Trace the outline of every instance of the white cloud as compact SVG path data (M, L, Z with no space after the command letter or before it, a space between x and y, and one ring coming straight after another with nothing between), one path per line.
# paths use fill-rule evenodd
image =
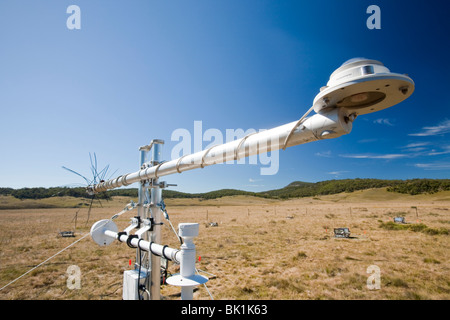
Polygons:
M411 143L405 146L401 147L400 148L404 150L406 152L419 153L417 152L425 151L426 149L425 147L431 144L428 142L421 142L419 143Z
M331 157L331 151L324 151L322 152L318 152L314 154L317 156L329 158Z
M427 142L420 142L418 143L411 143L405 146L401 147L400 148L405 152L409 152L411 157L424 156L434 156L439 155L450 154L450 145L434 145L435 148L431 148L427 147L433 145L433 143Z
M403 154L386 154L382 155L364 154L356 154L352 155L340 155L340 156L345 158L364 159L395 159L408 157L411 155Z
M448 133L450 133L450 120L447 119L442 122L436 126L424 127L422 128L422 132L409 134L409 136L429 136L442 135Z
M434 149L430 150L430 153L429 151L428 155L433 156L438 155L449 154L450 152L450 146L444 146L442 151L438 151Z
M436 162L432 163L418 163L414 165L415 167L424 169L425 170L449 170L450 168L450 163L440 162Z
M344 173L348 173L350 171L335 171L331 172L327 172L327 174L333 175L337 177L338 177L344 174Z
M340 157L358 159L384 159L388 160L406 158L412 158L432 156L436 156L441 155L450 154L450 145L442 145L444 146L435 145L434 148L427 147L433 144L429 142L422 142L418 143L411 143L399 148L403 153L377 154L366 153L362 154L343 154L339 155Z
M369 143L378 141L378 139L374 138L370 138L372 139L363 139L356 141L359 143Z
M394 124L392 124L390 120L385 118L381 118L374 120L373 123L386 125L390 126L394 126Z
M418 143L411 143L403 147L404 148L413 148L426 146L431 144L428 142L420 142Z
M420 152L426 150L426 148L422 147L418 147L414 148L410 148L404 151L411 152L417 152L415 153Z

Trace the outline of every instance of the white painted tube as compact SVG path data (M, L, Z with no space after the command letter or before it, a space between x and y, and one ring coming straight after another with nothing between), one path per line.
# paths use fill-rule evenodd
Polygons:
M193 236L183 236L183 243L181 247L181 254L180 261L181 259L180 268L180 273L181 277L187 279L191 278L195 276L195 270L196 250L195 246L193 242ZM193 292L194 286L181 286L181 300L193 300ZM198 224L195 225L198 231Z
M139 239L140 238L133 238L129 241L134 247L138 247L145 251L147 251L159 256L163 256L170 260L180 264L180 250L172 248L162 245ZM125 243L128 241L129 235L125 234L121 234L119 238L119 233L109 230L107 230L103 233L107 236Z
M199 223L181 223L179 226L179 234L183 241L180 253L180 274L172 276L166 280L168 284L182 287L181 288L181 300L193 300L193 290L195 286L203 284L207 282L209 279L201 275L196 274L195 264L196 260L196 251L193 239L198 236L199 228Z
M344 108L335 108L331 109L324 109L319 113L307 118L299 126L297 121L290 123L268 130L249 135L243 138L188 155L131 173L125 174L113 179L89 187L88 192L95 193L126 186L136 182L152 179L163 176L182 172L211 165L235 160L257 154L278 150L284 147L289 147L314 141L339 137L343 135L351 132L353 118L348 115L352 112ZM295 128L291 135L289 135L294 128Z

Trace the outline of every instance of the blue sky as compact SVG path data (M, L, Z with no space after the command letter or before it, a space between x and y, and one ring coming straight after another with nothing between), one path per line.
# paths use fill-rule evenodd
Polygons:
M450 103L446 96L449 84L450 65L448 40L450 4L446 1L277 1L273 0L163 1L134 0L124 1L95 1L59 0L37 1L1 0L0 5L0 187L42 187L73 185L84 180L60 168L64 165L89 177L90 173L89 153L96 153L100 169L108 164L117 175L139 170L139 147L156 138L165 139L164 158L169 160L172 150L180 141L171 141L171 134L180 127L194 133L194 121L202 121L203 131L212 128L225 133L227 129L268 129L296 120L302 116L333 71L351 57L365 57L382 61L392 72L406 73L415 81L416 89L411 98L394 107L357 118L349 135L289 148L279 153L279 169L276 175L260 175L261 165L218 165L166 177L167 182L179 184L174 189L187 192L200 192L224 188L258 191L280 188L296 180L312 182L333 179L356 178L404 179L417 178L450 178ZM381 10L381 30L369 30L366 26L367 6L377 4ZM69 30L66 25L68 5L77 4L81 10L81 30ZM203 148L210 143L203 140Z

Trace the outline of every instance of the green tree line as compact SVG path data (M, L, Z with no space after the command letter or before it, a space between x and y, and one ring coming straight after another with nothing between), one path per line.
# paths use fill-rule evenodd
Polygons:
M401 180L363 179L344 179L340 180L331 180L312 183L296 181L283 188L261 192L254 192L232 189L224 189L203 193L186 193L170 190L163 190L163 198L191 198L214 199L226 196L241 195L247 195L267 198L282 199L305 197L334 194L345 192L351 192L373 188L387 188L388 191L414 195L425 193L433 193L450 190L450 179L423 179ZM51 188L24 188L20 189L6 188L0 188L0 195L10 195L19 199L40 199L54 197L69 196L83 198L91 198L87 194L85 188L80 188L55 187ZM123 196L137 198L138 194L137 188L123 188L97 194L96 198L103 199L118 196Z
M450 190L450 179L415 179L411 180L408 180L396 185L389 187L388 191L401 193L415 195L417 194L428 193L432 194L441 191L445 191Z
M58 187L45 188L41 187L34 188L23 188L19 189L5 188L0 188L0 195L10 195L16 198L21 199L41 199L53 197L57 197L68 196L80 198L89 198L86 192L86 189L81 187L76 188ZM110 195L107 193L98 194L97 198L102 199L110 198Z

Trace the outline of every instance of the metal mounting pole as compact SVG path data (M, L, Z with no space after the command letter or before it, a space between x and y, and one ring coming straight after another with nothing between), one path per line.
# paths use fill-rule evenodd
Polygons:
M151 210L154 226L151 235L151 241L155 243L161 243L161 209L160 204L162 200L162 191L159 185L158 177L156 176L153 180L151 192ZM151 268L151 274L150 295L152 300L160 300L161 262L161 257L154 255L150 255L149 259ZM162 149L164 142L163 140L156 139L152 141L152 156L151 165L155 166L161 163L162 159Z
M137 206L138 210L138 214L140 221L144 221L144 219L148 219L148 212L147 207L149 203L150 199L148 189L148 181L146 180L144 181L140 181L138 191L138 202ZM152 256L146 252L143 253L139 247L136 250L136 264L140 263L139 269L143 269L150 270L151 266L151 260L145 256ZM151 144L139 148L140 154L140 168L143 169L146 167L146 163L149 161L148 156L149 152L151 148ZM147 277L144 285L148 288L151 286L151 280ZM149 237L148 232L144 232L142 235L142 239L148 241ZM152 297L148 296L147 298L149 299Z

